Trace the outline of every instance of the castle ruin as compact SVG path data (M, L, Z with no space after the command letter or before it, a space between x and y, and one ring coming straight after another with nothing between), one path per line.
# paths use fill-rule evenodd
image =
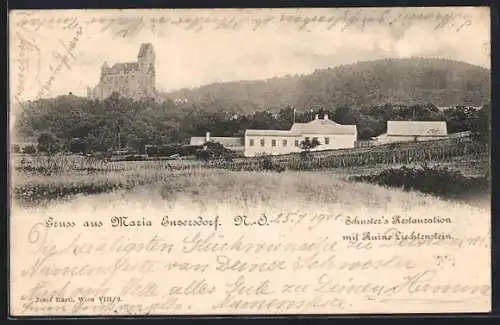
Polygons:
M117 63L110 67L105 61L101 68L101 72L100 81L98 85L92 89L87 87L87 96L91 99L98 99L102 100L108 98L114 91L122 96L138 100L148 98L156 98L155 79L155 55L152 43L143 43L140 48L138 56L137 62Z

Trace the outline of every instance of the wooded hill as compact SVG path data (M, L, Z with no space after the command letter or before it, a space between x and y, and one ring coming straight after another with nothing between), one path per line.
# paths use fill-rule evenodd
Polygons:
M490 74L488 70L464 63L447 60L427 59L395 59L359 63L318 71L310 75L279 78L263 81L244 81L209 85L191 90L185 90L169 94L170 99L160 102L152 100L138 102L115 94L102 101L68 95L26 102L11 111L16 112L15 125L11 137L16 142L36 142L42 139L52 139L67 148L73 139L80 139L87 151L100 151L125 147L144 150L145 145L162 145L176 143L189 143L190 136L202 136L209 130L213 136L242 136L246 129L289 129L295 117L296 122L307 122L314 118L314 114L326 114L340 124L357 125L359 139L364 140L384 133L387 120L446 120L449 133L476 129L485 131L486 136L490 113ZM453 106L446 110L438 109L443 106ZM186 97L188 101L174 101Z
M289 76L258 81L240 81L212 84L192 89L186 89L164 94L163 97L174 100L185 99L189 102L213 103L210 108L228 110L243 113L250 113L260 109L271 110L289 105L299 110L328 108L340 106L361 107L381 105L386 103L410 105L432 103L438 107L460 105L481 106L487 103L490 97L490 70L462 62L443 59L413 58L404 59L387 59L343 65L332 68L317 70L313 74Z

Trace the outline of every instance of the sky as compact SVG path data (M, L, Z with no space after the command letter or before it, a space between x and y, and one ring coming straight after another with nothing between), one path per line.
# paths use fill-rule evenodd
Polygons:
M79 96L86 96L86 87L93 87L99 82L100 68L105 61L109 64L135 61L142 42L152 42L156 55L156 88L161 91L170 91L217 82L264 79L292 74L306 74L318 69L362 61L393 57L433 57L453 59L489 68L490 21L488 8L456 8L372 8L330 9L180 10L141 10L17 11L9 16L10 31L9 38L11 95L18 100L32 100L42 97L51 97L71 92Z

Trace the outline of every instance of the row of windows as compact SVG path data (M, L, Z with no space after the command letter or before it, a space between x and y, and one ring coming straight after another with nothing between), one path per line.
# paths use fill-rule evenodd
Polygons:
M327 145L330 143L330 139L329 137L325 137L324 140L324 144ZM272 147L276 147L277 145L277 141L273 139L271 141L271 145ZM283 147L287 147L288 144L288 140L282 140L282 145ZM249 146L254 146L255 144L254 139L250 139L249 142ZM265 139L260 139L260 145L261 147L265 146ZM299 147L299 140L295 140L294 143L295 147ZM305 137L306 141L310 140L309 139L309 137ZM317 137L312 138L316 140L318 140L319 141Z

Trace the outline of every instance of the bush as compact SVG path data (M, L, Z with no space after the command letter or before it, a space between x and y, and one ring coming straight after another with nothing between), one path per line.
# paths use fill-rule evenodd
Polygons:
M87 141L85 139L77 138L72 138L69 144L69 150L71 153L78 154L82 154L86 153L88 145Z
M415 190L446 198L463 198L467 196L489 191L489 180L487 176L474 178L464 176L458 171L440 167L435 167L431 168L426 165L422 165L421 168L409 168L404 166L398 169L387 169L376 175L372 175L352 176L349 180L372 183L384 186L397 187L401 188L406 191Z
M232 150L225 148L222 144L212 142L208 142L204 144L204 146L199 148L195 150L195 155L198 160L205 160L205 161L213 159L222 159L225 161L231 161L235 158L236 154Z
M35 154L37 151L36 147L33 145L29 145L25 146L22 150L22 153L29 154Z
M146 152L148 156L155 157L166 157L171 156L177 154L180 156L192 156L196 155L196 151L203 148L200 146L173 145L167 146L151 146L147 148Z
M38 150L39 152L43 152L49 154L54 154L60 151L61 149L61 145L58 138L54 135L48 132L43 132L38 138Z
M129 155L124 157L120 160L127 161L144 161L148 158L142 155Z
M19 144L15 144L13 145L12 146L12 152L15 153L21 153L21 148Z
M208 150L198 149L195 154L197 159L200 160L207 161L213 158L214 157L213 152L212 152Z
M274 161L273 157L269 155L263 155L259 157L259 168L263 170L270 171L274 171L281 172L285 170L286 169Z

